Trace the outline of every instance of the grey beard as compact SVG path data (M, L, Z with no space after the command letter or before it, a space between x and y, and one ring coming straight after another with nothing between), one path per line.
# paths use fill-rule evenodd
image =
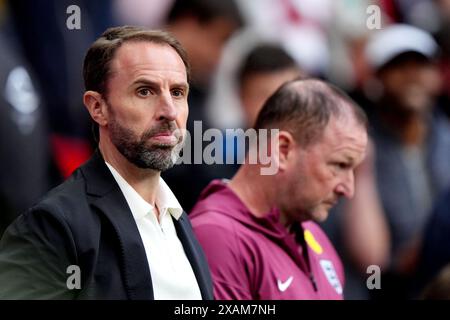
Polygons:
M161 131L161 127L156 129L156 128L146 132L140 140L135 139L132 131L131 130L120 125L113 120L110 124L110 137L112 142L123 156L130 162L140 168L153 170L162 172L174 166L180 155L179 154L183 146L183 140L181 135L177 145L173 146L161 144L157 145L149 146L146 145L147 139L156 133ZM166 124L164 127L172 130L174 125Z

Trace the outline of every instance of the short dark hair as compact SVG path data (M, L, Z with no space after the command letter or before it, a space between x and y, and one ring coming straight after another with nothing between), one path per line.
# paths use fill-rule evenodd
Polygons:
M245 23L238 6L234 0L175 0L171 8L167 17L167 21L169 24L184 16L191 15L197 18L200 23L207 23L218 18L224 18L234 22L239 27Z
M363 126L367 131L368 122L366 114L347 94L337 87L329 83L316 79L296 79L285 83L267 100L257 118L255 125L255 129L270 128L277 128L281 130L287 130L292 133L299 144L306 147L319 140L322 136L325 128L329 122L332 116L337 117L345 113L344 107L349 108L356 121Z
M190 82L190 68L186 52L178 41L169 32L158 30L149 30L141 27L129 26L121 26L107 29L91 46L88 50L84 60L83 69L84 84L86 90L96 91L102 94L106 94L106 85L110 71L110 64L118 48L122 46L124 42L136 41L151 42L172 47L178 54L181 58L186 68L187 77L187 81Z
M300 69L294 59L280 46L275 44L264 43L256 46L249 52L237 74L237 79L240 85L243 83L248 76L256 73L266 73L284 70L291 68L298 68L300 73Z

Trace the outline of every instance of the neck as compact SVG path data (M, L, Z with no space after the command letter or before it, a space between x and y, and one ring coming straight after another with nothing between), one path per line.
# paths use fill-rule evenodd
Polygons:
M155 207L156 193L159 182L160 172L150 169L142 169L129 162L117 149L110 141L105 141L105 139L100 139L99 148L105 161L109 163L133 188L143 199Z
M271 186L267 176L262 177L260 174L260 167L257 165L243 164L237 173L230 182L228 186L233 190L247 207L252 214L258 217L264 217L270 210L273 206L274 202L273 190L273 186Z

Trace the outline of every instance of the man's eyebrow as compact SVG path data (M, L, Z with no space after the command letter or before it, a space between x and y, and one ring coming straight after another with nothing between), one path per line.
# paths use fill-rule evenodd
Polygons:
M351 164L353 164L355 162L355 158L353 156L345 155L345 161Z
M187 91L189 90L189 84L186 82L177 82L179 83L175 83L170 87L175 88L179 88L183 89Z
M161 84L156 81L154 81L147 79L143 79L142 78L135 80L132 84L133 86L138 85L144 85L152 87L157 87ZM186 82L178 82L171 85L171 88L181 88L187 90L189 89L189 84Z
M134 81L133 81L132 85L145 85L153 87L159 86L159 83L156 82L148 79L144 79L140 78L142 79L138 79Z

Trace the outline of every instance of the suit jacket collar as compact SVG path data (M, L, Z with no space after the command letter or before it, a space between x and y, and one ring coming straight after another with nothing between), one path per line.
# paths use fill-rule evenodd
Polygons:
M151 277L143 244L136 224L129 207L120 189L106 165L99 150L97 150L89 161L81 167L81 171L86 180L86 193L93 196L91 204L103 214L112 225L119 240L121 253L123 260L123 275L128 297L132 299L154 299ZM185 212L178 221L174 220L178 236L194 271L203 299L212 299L211 281L206 261L195 239Z
M87 194L95 196L103 196L115 188L120 190L111 173L108 169L101 154L98 148L94 153L90 160L89 160L80 168L83 174L87 181L86 186L86 190Z
M184 212L178 221L173 221L179 238L183 245L184 250L190 262L197 280L202 296L204 300L213 300L212 280L206 258L202 250L200 245L195 237L190 223L187 214Z
M106 165L102 156L98 149L89 161L80 168L86 180L86 190L87 194L93 196L91 199L91 205L99 209L99 213L104 215L115 231L119 242L121 255L123 262L122 274L127 292L127 296L131 299L154 299L150 272L148 267L146 255L138 229L129 207L120 189Z

